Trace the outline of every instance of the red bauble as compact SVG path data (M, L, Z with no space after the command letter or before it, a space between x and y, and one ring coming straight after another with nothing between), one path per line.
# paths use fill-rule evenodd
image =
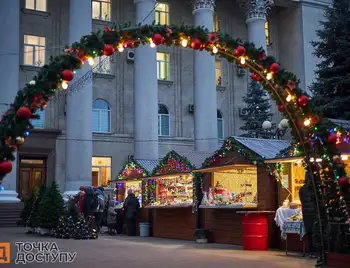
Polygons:
M311 122L314 124L318 124L320 121L320 117L317 115L316 115L311 118Z
M30 109L27 107L23 106L19 108L17 112L17 116L23 118L29 119L30 118L32 114Z
M194 39L191 43L191 48L195 50L199 50L201 48L201 44L202 45L200 40L196 39Z
M114 55L112 54L116 51L115 50L114 46L109 44L105 44L104 46L103 53L104 55L109 56Z
M258 74L254 73L251 74L251 79L255 81L260 81L260 76Z
M241 46L238 46L235 51L235 55L238 57L239 57L243 56L246 52L246 51L245 47Z
M269 69L271 72L275 74L278 73L278 72L280 68L280 66L276 63L272 63Z
M12 163L9 161L0 161L0 174L6 174L11 172L12 170Z
M335 143L336 142L338 137L337 137L336 133L331 133L328 137L328 142L331 143Z
M338 183L341 185L343 185L347 183L349 183L349 178L345 177L340 178L338 179Z
M61 76L62 79L69 82L69 81L73 80L74 76L73 71L72 71L68 69L64 70L63 69Z
M303 95L298 98L298 102L300 106L304 107L308 104L309 98L307 96Z
M278 109L280 113L281 112L284 112L285 110L285 106L283 105L279 105Z
M163 43L164 39L164 37L160 34L156 33L158 34L154 34L152 38L153 43L156 45L161 45Z

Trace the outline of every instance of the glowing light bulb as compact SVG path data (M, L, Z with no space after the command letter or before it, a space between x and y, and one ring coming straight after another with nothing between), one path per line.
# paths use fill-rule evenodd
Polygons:
M94 59L91 57L89 57L88 60L89 65L92 66L94 65Z
M152 42L154 41L150 40L150 46L151 48L155 48L157 46Z
M213 52L214 54L218 53L218 50L216 46L213 47ZM242 64L244 64L243 62ZM241 61L242 61L242 60L241 59Z
M68 87L68 83L65 81L63 81L61 85L62 89L67 89Z
M286 99L287 102L290 102L292 100L292 96L290 95L288 95Z
M246 61L244 57L241 57L240 60L240 62L242 65L245 64Z
M270 71L268 74L267 72L266 78L267 80L271 80L272 78L272 74Z
M124 50L124 49L123 45L118 45L118 50L119 52L123 52Z
M183 39L181 42L181 44L183 47L187 47L188 43L188 40L187 39Z
M311 122L310 119L305 119L304 122L304 126L309 126Z

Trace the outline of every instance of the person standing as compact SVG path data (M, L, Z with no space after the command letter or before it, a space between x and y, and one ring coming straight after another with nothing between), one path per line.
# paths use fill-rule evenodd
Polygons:
M100 190L102 189L97 189L95 195L93 203L94 213L96 221L97 227L97 231L100 232L102 221L103 211L104 213L105 202L103 192Z
M84 198L82 202L82 211L85 219L87 222L88 217L94 215L92 207L92 203L94 198L94 194L93 189L91 186L88 186L85 193Z
M128 235L131 236L135 236L136 234L136 221L138 213L139 208L140 206L139 201L134 194L130 188L128 191L128 197L126 198L123 206L124 210L124 216L127 222L128 231Z
M301 187L299 191L299 195L302 206L302 211L304 224L309 244L309 250L310 258L316 258L315 251L315 247L313 239L313 231L314 223L316 219L317 216L316 211L316 205L313 198L312 191L312 182L307 173L305 176L305 184Z

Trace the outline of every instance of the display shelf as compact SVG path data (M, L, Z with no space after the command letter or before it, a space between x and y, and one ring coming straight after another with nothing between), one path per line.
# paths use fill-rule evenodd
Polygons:
M145 206L145 208L150 209L154 208L157 209L164 209L179 208L189 208L193 206L193 204L189 204L187 205L172 205L156 206L150 206L152 205Z
M206 209L255 209L257 208L257 204L256 204L250 203L252 204L239 204L221 205L200 205L199 208Z

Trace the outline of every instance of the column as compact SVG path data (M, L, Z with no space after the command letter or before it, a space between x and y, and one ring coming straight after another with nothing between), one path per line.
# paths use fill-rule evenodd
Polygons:
M254 43L257 48L263 47L266 53L267 51L266 42L265 25L267 13L273 3L273 0L247 0L244 4L246 15L246 22L248 29L248 41Z
M84 87L78 91L67 95L67 104L66 108L67 112L66 123L66 175L65 194L69 195L74 194L78 191L80 186L84 185L89 186L92 182L92 94L93 92L92 81L85 81ZM69 44L80 40L81 37L91 33L92 29L92 6L91 1L81 0L70 0L69 23ZM70 83L73 83L86 73L92 70L86 61L83 68L78 71L75 75L75 79Z
M0 90L0 118L3 114L10 107L3 104L4 103L8 104L13 102L19 88L20 44L20 0L1 0L0 17L0 23L3 35L0 44L0 79L1 83ZM18 198L18 193L16 192L17 178L17 158L13 163L13 168L11 173L6 175L2 182L4 190L0 190L0 202L21 202Z
M195 151L212 152L218 148L217 131L217 102L216 81L215 58L205 51L194 51L194 115ZM215 0L195 0L193 13L195 26L203 26L212 32L214 28L214 12Z
M141 159L158 160L158 85L157 76L156 53L156 48L151 48L148 44L135 49L134 74L134 143L135 159ZM154 0L135 0L134 2L136 6L136 24L152 24L155 18L154 9L156 1Z

